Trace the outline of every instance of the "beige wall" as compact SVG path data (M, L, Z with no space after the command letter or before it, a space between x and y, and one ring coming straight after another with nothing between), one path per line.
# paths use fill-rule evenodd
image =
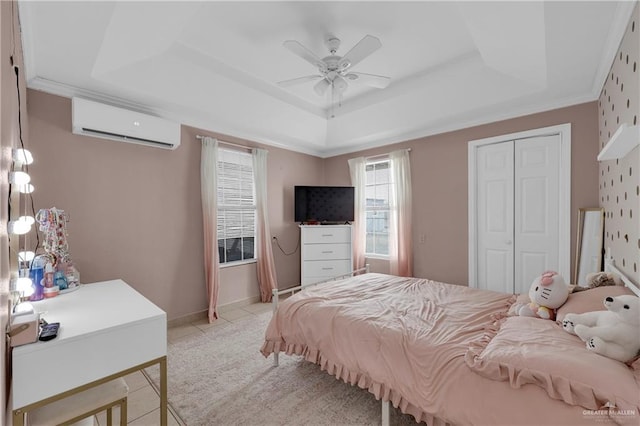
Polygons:
M180 148L172 151L71 134L71 99L30 90L28 96L32 152L37 160L32 167L34 180L39 183L35 209L57 207L70 213L69 240L71 254L78 267L83 283L118 278L123 279L167 312L169 320L206 309L206 288L204 282L202 224L200 193L200 144L195 134L209 135L248 146L259 146L247 141L183 126ZM272 232L288 252L295 247L298 236L297 228L293 222L293 184L321 184L323 179L321 159L268 146L269 214ZM259 293L254 264L221 269L220 305L257 297ZM285 256L274 247L274 255L280 288L297 285L299 273L299 250L291 256Z
M413 195L414 275L457 284L468 285L468 192L467 151L468 141L571 122L572 128L572 182L571 211L576 213L578 208L598 206L598 168L596 157L598 152L597 103L591 102L579 105L418 139L380 148L330 158L325 161L326 182L331 185L346 184L350 182L347 159L363 155L367 156L382 153L401 148L411 148L411 158ZM572 238L571 259L573 272L577 212L572 218L571 232ZM372 262L372 270L383 272L388 271L388 263L377 260ZM425 243L419 243L422 233L425 237Z
M600 162L600 181L599 186L600 204L605 210L605 247L609 247L616 264L621 270L637 284L640 284L640 147L636 147L622 159ZM636 5L635 10L626 29L624 36L600 95L598 113L600 134L599 141L599 148L604 147L619 126L625 123L630 126L637 125L640 112L640 30L640 6Z
M68 211L71 217L69 228L70 249L81 273L82 281L89 282L121 277L166 311L171 319L205 310L206 293L202 268L202 233L199 179L200 146L194 135L205 134L248 146L257 146L251 142L183 126L181 146L174 152L71 134L70 99L34 91L28 92L32 152L39 161L32 166L32 174L38 185L36 208L57 207ZM286 252L297 247L299 232L293 220L293 185L350 184L346 158L383 152L400 147L411 147L412 177L414 184L414 236L425 235L426 243L414 240L415 275L463 285L467 284L467 141L569 122L572 126L572 210L597 205L597 104L593 102L571 107L410 141L392 146L323 160L269 146L269 211L272 234L278 237ZM254 264L221 269L220 305L258 297ZM287 257L274 245L274 254L280 289L299 283L299 250ZM374 270L387 272L387 262L373 262Z

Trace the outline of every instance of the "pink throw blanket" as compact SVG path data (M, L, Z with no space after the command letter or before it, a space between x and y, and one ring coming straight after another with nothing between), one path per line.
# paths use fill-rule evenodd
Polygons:
M490 425L543 424L584 424L583 409L549 398L543 389L532 385L513 390L508 382L488 380L473 372L465 363L465 355L474 342L489 338L488 330L495 329L496 320L504 316L515 297L508 295L414 278L404 278L378 274L368 274L344 280L322 284L299 293L282 302L266 330L266 340L261 350L265 357L274 352L301 355L336 377L370 391L379 399L390 400L394 406L431 425L456 424Z

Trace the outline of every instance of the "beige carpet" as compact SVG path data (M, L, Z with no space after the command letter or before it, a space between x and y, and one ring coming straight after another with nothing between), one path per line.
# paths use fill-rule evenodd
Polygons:
M168 384L169 402L188 426L215 425L380 425L381 405L368 391L346 384L321 370L318 366L298 358L280 354L280 367L272 367L272 357L264 358L259 352L271 313L268 312L239 321L212 328L203 334L190 335L168 346ZM415 418L403 414L391 407L391 425L415 425ZM158 382L158 369L148 371L153 381Z

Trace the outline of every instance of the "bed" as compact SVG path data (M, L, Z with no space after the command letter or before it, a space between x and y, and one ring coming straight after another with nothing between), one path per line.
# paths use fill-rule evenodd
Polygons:
M636 424L640 423L640 361L628 365L589 352L578 338L563 331L556 322L508 315L516 296L415 278L401 278L380 274L366 273L307 288L279 303L276 290L274 315L267 329L261 352L266 356L273 354L276 364L278 354L298 355L321 366L327 373L370 392L382 402L382 424L388 424L389 403L428 425L578 425L599 423ZM601 296L589 290L566 306L576 312Z

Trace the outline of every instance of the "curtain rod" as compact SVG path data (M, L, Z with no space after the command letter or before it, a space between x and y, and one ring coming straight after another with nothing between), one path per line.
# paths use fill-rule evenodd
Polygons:
M218 142L223 144L239 148L251 151L253 148L254 147L250 147L225 141L217 139L217 138L212 138L218 140ZM201 140L206 136L199 135L196 135L196 139Z
M365 157L365 160L368 160L378 158L388 157L389 155L389 153L385 153L383 154L379 154L371 156ZM407 152L411 152L411 148L407 148L406 150Z

